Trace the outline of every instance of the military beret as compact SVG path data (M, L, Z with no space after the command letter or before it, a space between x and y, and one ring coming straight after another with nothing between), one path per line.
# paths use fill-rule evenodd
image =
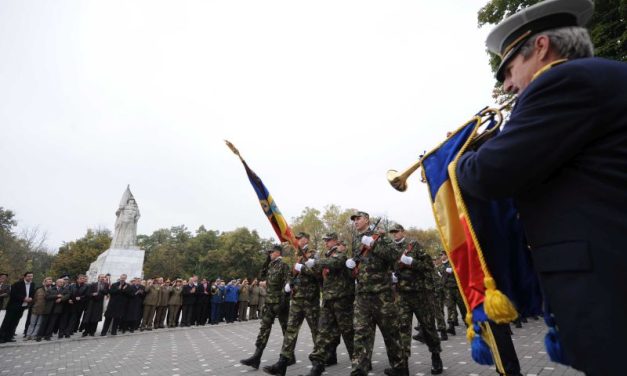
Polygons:
M302 232L300 232L294 237L297 239L303 238L303 237L309 240L310 239L310 235L308 233L304 232L300 231Z
M389 231L390 233L394 233L402 231L405 231L403 226L399 224L396 224L392 226Z
M338 238L337 233L333 232L329 232L331 233L327 233L323 238L324 241L331 240L338 240Z
M591 0L547 0L523 9L500 22L489 34L486 40L486 45L489 51L499 55L501 59L501 63L497 71L496 77L501 83L504 79L504 70L508 63L517 54L524 43L528 38L540 32L564 27L577 26L584 26L592 16L594 5Z
M358 217L362 217L369 218L369 214L363 211L358 211L356 212L350 216L350 220L353 221Z

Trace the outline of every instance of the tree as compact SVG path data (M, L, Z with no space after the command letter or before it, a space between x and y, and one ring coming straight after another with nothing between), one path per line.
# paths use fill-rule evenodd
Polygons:
M302 231L310 234L310 247L317 249L322 246L322 238L326 234L326 229L323 222L319 219L321 213L318 209L306 207L298 217L292 219L292 228L295 234Z
M590 32L591 38L595 46L595 54L600 57L621 61L627 61L627 0L596 0L595 5L595 11L591 20L587 26ZM520 10L537 3L543 0L490 0L478 13L478 23L480 27L489 24L497 24L506 18ZM495 72L500 62L500 56L489 53L492 71Z
M46 236L40 232L37 228L23 230L20 235L15 234L14 229L17 223L14 212L0 207L0 271L8 273L11 281L21 278L24 272L29 271L33 272L34 276L34 280L37 284L43 279L49 268L54 257L44 246Z
M71 278L79 274L85 274L88 270L91 263L103 252L108 249L111 243L111 234L109 230L105 229L88 229L85 235L81 238L62 245L52 264L50 273L54 277L58 277L64 274L69 274Z

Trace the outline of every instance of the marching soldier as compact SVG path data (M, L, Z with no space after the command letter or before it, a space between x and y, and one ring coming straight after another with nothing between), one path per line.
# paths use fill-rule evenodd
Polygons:
M349 271L345 266L347 259L346 251L339 251L338 235L334 232L330 232L323 237L327 251L324 258L319 260L309 259L305 264L307 268L313 268L321 274L323 279L322 296L323 301L318 324L318 341L317 348L309 357L312 363L312 367L308 376L319 376L325 371L325 365L332 365L337 364L337 355L336 348L339 344L339 335L342 335L350 360L353 356L353 346L354 336L353 321L354 281Z
M434 270L432 261L417 241L406 239L403 226L396 224L390 230L400 257L396 273L398 281L397 285L399 296L400 324L400 337L406 363L411 353L412 318L415 313L421 328L421 332L432 356L431 374L442 374L443 366L440 356L441 349L440 341L435 328L433 309L433 280ZM386 369L386 374L392 374L392 369Z
M437 329L440 334L441 340L448 340L448 336L446 330L446 322L444 318L444 304L445 294L444 287L442 284L441 275L439 274L438 267L441 263L440 259L436 257L434 260L433 281L435 289L434 290L434 312L436 321Z
M249 358L241 360L239 363L258 369L263 351L268 341L275 317L278 317L283 333L285 336L289 309L289 297L284 292L284 286L288 282L290 270L289 266L282 261L282 254L283 248L279 245L274 245L270 251L262 269L260 279L267 281L267 293L262 314L260 330L255 344L256 348L254 355Z
M408 366L401 347L399 331L398 310L395 304L391 286L393 267L397 260L397 252L392 242L382 234L376 234L370 227L370 221L368 213L360 211L350 216L359 235L353 245L353 259L348 259L345 264L349 269L354 270L357 281L354 309L354 347L351 376L367 376L372 353L376 326L379 326L384 339L387 355L392 368L388 374L395 375L408 375Z
M452 266L449 262L447 255L443 253L441 258L442 264L439 269L446 294L445 304L446 304L448 315L448 322L449 326L447 332L453 335L456 335L455 326L459 325L457 313L457 307L460 311L462 316L462 322L466 315L466 309L459 290L455 276L453 273Z
M270 366L263 367L263 371L269 374L276 375L285 375L287 366L295 363L294 350L302 322L306 319L309 326L314 344L314 353L317 349L317 330L320 307L319 301L320 293L319 278L317 273L304 265L309 260L313 260L313 253L309 246L309 233L301 232L296 235L301 255L300 259L294 266L288 282L284 287L284 292L292 294L289 312L287 327L284 337L280 356L278 362Z

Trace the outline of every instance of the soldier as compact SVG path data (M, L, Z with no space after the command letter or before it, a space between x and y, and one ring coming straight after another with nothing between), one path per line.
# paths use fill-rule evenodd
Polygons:
M400 342L398 315L398 310L395 304L391 286L393 267L397 260L397 252L391 240L383 234L376 234L370 227L369 213L359 211L351 216L355 229L359 235L353 245L353 259L348 259L345 264L349 269L353 270L357 280L356 287L356 295L354 307L354 347L351 376L367 376L372 353L376 326L379 326L384 339L388 359L392 367L390 375L408 375L408 367Z
M462 316L462 320L464 320L466 315L466 309L460 294L456 279L446 253L442 253L441 260L442 260L442 264L439 269L446 294L445 302L448 314L448 322L449 326L447 332L453 335L456 335L455 326L459 326L457 311L458 307Z
M156 307L160 305L161 289L161 284L164 278L155 278L152 284L146 286L145 291L145 297L143 302L143 306L144 306L142 323L139 331L148 330L148 331L152 330L153 325L153 321L155 316Z
M301 256L298 261L294 266L288 282L284 287L284 292L292 294L287 327L284 337L280 356L278 362L270 366L263 367L264 372L274 375L285 375L287 366L295 363L294 350L302 322L306 319L310 329L314 345L314 353L317 349L317 330L320 307L319 303L320 291L318 274L304 265L309 260L313 260L314 251L309 248L309 233L301 232L296 235Z
M274 320L278 315L278 317L284 336L286 332L289 304L289 297L284 292L284 285L288 282L290 270L288 265L282 261L282 254L283 248L279 245L274 245L269 254L260 274L260 279L266 281L267 285L267 294L262 312L262 316L260 328L255 345L256 349L254 355L249 358L241 360L240 363L258 369L263 351L267 343Z
M434 264L433 279L434 277L434 310L437 327L441 340L448 340L448 336L446 330L446 322L444 318L444 307L445 291L442 282L441 276L438 270L439 265L441 265L441 261L439 257L435 257L433 260Z
M441 374L443 370L442 361L440 357L441 348L440 341L435 328L433 309L433 280L434 270L432 261L417 241L407 239L402 225L396 224L389 231L393 237L399 257L396 274L398 281L400 320L400 335L405 359L409 358L411 351L412 320L415 313L421 328L421 332L432 356L431 374ZM390 374L392 369L386 369L386 374Z
M339 243L337 235L334 231L323 236L327 250L324 258L319 260L309 259L305 264L307 268L313 268L321 274L323 279L322 296L323 301L318 324L318 339L317 350L310 355L312 367L308 376L319 376L325 371L325 365L332 365L337 364L337 357L336 348L339 344L339 335L342 335L350 360L353 356L353 346L354 334L353 323L354 281L349 270L345 267L347 256L345 251L340 251L338 247Z
M169 298L171 290L170 281L169 279L164 283L162 283L161 288L159 294L159 301L156 307L155 317L153 326L155 330L156 329L164 328L164 322L166 318L167 314ZM160 281L163 281L162 277Z
M168 302L168 327L171 328L178 326L177 317L182 304L182 290L183 288L182 283L182 279L177 278L175 284L170 291Z

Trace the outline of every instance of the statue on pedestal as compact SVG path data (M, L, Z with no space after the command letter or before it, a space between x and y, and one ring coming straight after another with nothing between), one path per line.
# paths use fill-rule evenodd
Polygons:
M117 279L121 274L125 274L130 278L139 277L143 277L143 271L144 251L139 249L137 245L137 225L140 215L138 206L131 192L128 185L123 195L116 213L116 219L112 241L110 247L100 255L91 265L87 275L90 282L96 281L99 274L110 274L112 283L117 281Z
M110 248L113 249L136 249L137 247L136 241L137 229L137 223L140 217L138 206L128 186L123 195L118 209L116 213L117 218L115 224L114 232Z

